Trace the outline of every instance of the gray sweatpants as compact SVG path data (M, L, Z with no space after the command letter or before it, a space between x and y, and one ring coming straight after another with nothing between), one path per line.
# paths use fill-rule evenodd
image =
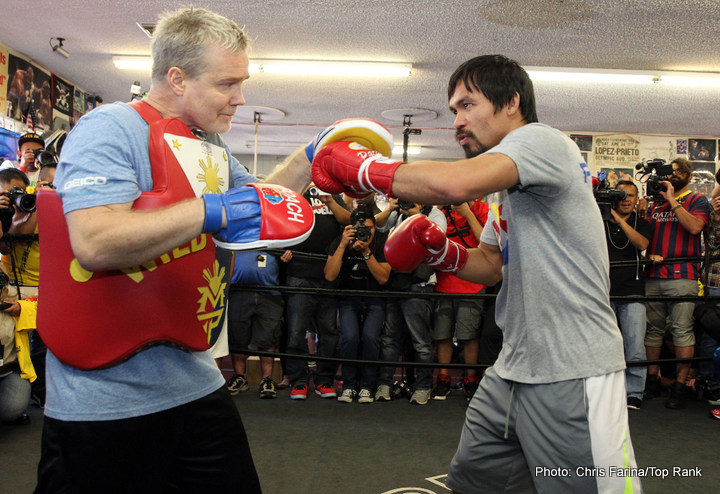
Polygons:
M631 475L636 465L628 427L624 372L620 371L600 376L545 384L522 384L503 380L490 368L483 379L468 408L458 449L452 461L446 483L450 489L463 494L486 493L588 493L642 492L640 479Z

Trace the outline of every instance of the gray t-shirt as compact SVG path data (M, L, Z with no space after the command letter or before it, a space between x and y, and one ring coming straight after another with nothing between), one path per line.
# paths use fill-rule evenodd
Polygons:
M519 176L519 186L489 196L490 212L481 239L484 243L499 246L504 256L502 287L497 299L496 320L504 335L502 349L494 367L501 378L524 383L547 383L606 374L625 368L622 339L609 300L609 263L601 216L592 194L591 174L576 145L561 132L545 125L536 123L526 125L508 134L498 145L487 152L504 154L515 162Z

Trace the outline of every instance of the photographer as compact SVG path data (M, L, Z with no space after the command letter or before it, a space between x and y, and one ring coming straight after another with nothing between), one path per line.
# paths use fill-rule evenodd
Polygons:
M26 411L31 399L31 382L36 381L36 372L30 359L29 336L35 330L36 301L21 301L25 310L20 310L19 302L14 302L0 313L0 421L7 425L26 425L30 423L30 419ZM4 304L9 303L9 280L5 274L0 272L0 300Z
M382 334L380 360L394 363L402 352L405 361L415 361L425 363L432 363L434 354L432 346L432 324L433 302L428 298L414 297L410 296L402 298L389 298L386 307L385 327ZM433 268L425 264L421 264L410 273L392 272L390 286L391 290L423 293L432 293L437 279ZM420 214L425 215L445 231L446 225L444 214L435 207L425 206L416 203L390 198L389 202L393 209L389 216L385 227L390 230L400 225L405 219ZM417 378L412 386L413 390L410 400L411 404L425 405L430 398L433 381L433 370L429 367L416 368ZM377 390L375 396L375 401L390 401L395 367L380 367ZM409 382L413 382L413 368L406 368L406 376Z
M692 192L688 187L693 165L684 158L676 158L671 163L673 172L669 180L661 180L660 200L651 203L648 214L653 234L648 254L657 262L649 267L645 293L648 297L681 296L697 296L700 271L700 263L694 262L669 263L656 263L665 258L692 257L701 255L701 233L709 221L710 205L704 195ZM673 324L671 330L676 358L689 358L694 356L695 336L693 330L693 313L695 305L694 301L680 302L669 302L657 301L647 303L647 331L645 341L647 360L656 360L660 357L667 316ZM676 368L676 378L671 385L669 398L666 403L666 408L677 409L684 408L688 389L686 384L690 363L677 363ZM659 396L660 390L659 367L651 364L648 368L646 396Z
M20 136L18 140L17 159L17 163L16 167L24 171L27 170L34 169L35 165L35 152L45 148L45 141L41 136L33 132L28 132Z
M19 169L25 173L29 180L29 186L36 186L39 173L44 160L50 161L52 154L44 150L45 146L45 142L38 134L32 133L26 133L18 140L18 148Z
M21 299L32 299L38 296L39 274L39 244L37 240L12 242L2 239L0 245L2 270L7 274L14 287L7 292L7 299L12 305L3 311L13 316L20 316L22 307L17 301L19 292ZM37 233L37 217L35 211L35 195L25 193L29 183L27 176L19 169L7 168L0 171L0 218L3 233L18 235L29 235ZM32 400L39 406L43 407L45 399L45 357L46 347L36 331L30 334L31 341L32 359L38 378L32 382Z
M627 195L624 199L614 201L609 218L605 221L606 239L610 261L635 261L635 266L610 267L610 296L643 296L645 291L645 280L640 265L641 254L649 245L652 234L650 224L638 215L635 210L638 200L638 188L632 181L622 180L616 184L616 189L624 191ZM626 361L646 360L644 341L646 326L646 310L645 303L641 301L611 301L611 305L616 315L623 337ZM633 409L640 409L647 371L645 367L629 367L625 369L627 401L627 407Z
M324 271L327 281L333 281L340 278L340 289L365 290L377 290L389 281L391 266L385 261L384 252L385 235L375 232L375 218L368 208L362 205L351 212L350 223L330 247ZM340 298L339 307L339 315L342 338L341 343L341 358L357 359L360 353L364 360L378 360L380 348L380 337L385 317L385 302L383 298L352 296ZM354 365L342 364L343 390L337 401L351 403L357 394L356 387L359 377L360 389L358 399L359 403L370 403L374 401L372 392L375 385L377 372L375 367L360 367ZM359 353L360 342L362 347Z

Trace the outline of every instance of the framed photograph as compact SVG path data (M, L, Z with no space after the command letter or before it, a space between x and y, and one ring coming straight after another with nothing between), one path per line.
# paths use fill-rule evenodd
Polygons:
M577 144L578 148L582 151L592 151L593 139L593 135L570 135L570 138Z
M692 161L715 161L717 154L717 139L708 139L690 138L688 141L688 159Z

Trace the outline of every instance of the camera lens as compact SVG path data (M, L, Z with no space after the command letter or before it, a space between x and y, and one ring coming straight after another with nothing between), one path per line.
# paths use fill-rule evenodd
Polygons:
M29 213L30 212L34 212L36 209L36 196L31 194L25 194L19 195L16 199L16 204L21 211Z

